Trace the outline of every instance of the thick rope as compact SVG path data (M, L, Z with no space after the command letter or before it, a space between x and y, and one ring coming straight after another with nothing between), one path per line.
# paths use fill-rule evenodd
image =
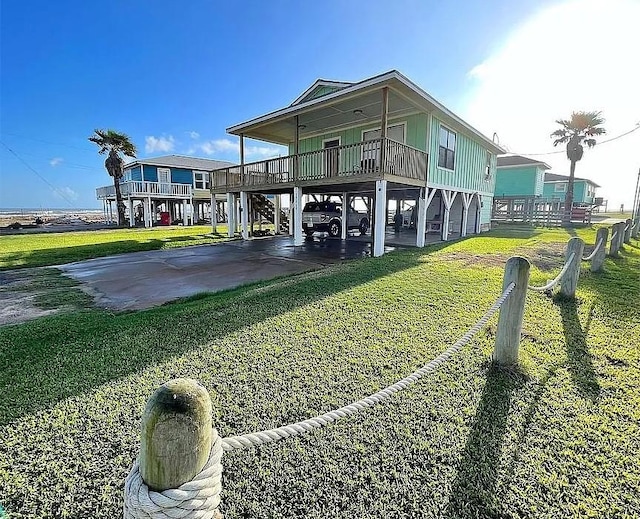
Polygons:
M584 261L589 261L593 259L598 251L602 245L604 240L601 238L596 245L594 249L590 255L581 259Z
M560 282L562 278L569 268L573 261L575 256L575 252L572 252L557 277L545 285L540 287L528 286L529 290L540 292L544 292L552 289Z
M218 509L220 502L222 467L222 440L213 428L213 441L209 459L199 474L176 489L170 489L160 492L150 490L142 479L139 469L139 460L136 460L130 472L125 481L124 502L124 519L179 519L183 518L196 519L212 519L219 516Z
M613 241L617 238L618 234L618 231L616 230L611 237L611 242L615 242Z
M443 363L471 340L478 331L482 329L495 312L499 309L515 287L515 283L511 282L502 294L483 316L469 329L465 335L441 354L424 366L403 379L373 394L358 401L340 408L303 421L273 429L237 436L227 437L222 440L222 448L226 451L256 446L308 432L372 406L384 400L418 380L425 375L436 370Z
M625 234L629 229L630 224L628 222L625 226L624 230Z

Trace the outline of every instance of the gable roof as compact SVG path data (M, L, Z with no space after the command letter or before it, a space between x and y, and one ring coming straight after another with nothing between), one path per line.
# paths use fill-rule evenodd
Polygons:
M495 153L505 153L504 149L458 116L397 70L390 71L349 85L335 92L307 101L303 101L235 125L227 128L227 133L237 135L244 134L245 136L286 145L291 142L283 138L276 140L261 130L268 125L290 121L292 117L310 112L323 106L330 107L343 100L348 100L386 86L397 92L399 96L410 101L415 106L419 106L421 110L432 113L445 124L454 126L480 141L491 151Z
M169 155L142 159L137 159L132 162L125 164L124 168L129 168L138 165L149 165L165 167L172 167L196 170L210 171L216 169L224 168L235 164L230 162L211 159L178 155Z
M544 182L568 182L569 177L565 175L556 174L552 173L545 173L545 177ZM591 180L584 178L578 177L574 177L574 180L579 181L583 181L591 184L596 187L602 187Z
M543 162L523 156L519 155L502 155L497 157L497 168L506 167L529 166L540 166L546 169L552 169L549 165Z
M312 94L319 90L323 87L333 87L335 91L345 88L354 84L350 82L332 81L330 80L318 79L307 89L297 98L292 102L290 106L298 104L304 101L317 98L318 97L312 97Z

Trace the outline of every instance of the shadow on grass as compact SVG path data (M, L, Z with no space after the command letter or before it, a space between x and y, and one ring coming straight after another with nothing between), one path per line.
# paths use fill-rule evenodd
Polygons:
M158 250L164 248L189 245L193 242L202 243L215 243L224 239L222 235L212 237L212 235L172 236L164 239L153 239L141 241L133 240L125 240L94 244L32 250L0 254L0 270L36 267L57 265L125 253Z
M558 306L561 314L568 364L568 368L575 386L581 394L595 402L599 398L600 388L587 343L587 335L594 309L594 303L590 307L585 330L581 325L578 313L578 304L576 298L568 298L558 294L554 299L554 303Z
M421 255L410 251L398 251L373 260L357 260L340 264L327 270L257 283L214 294L197 294L185 300L144 311L121 313L114 313L99 309L90 309L69 314L45 317L18 325L0 327L0 390L3 396L0 400L0 426L24 415L50 406L63 399L84 393L112 380L121 378L212 342L242 329L356 286L411 268L419 264ZM433 252L451 245L442 243L426 248L425 253Z
M457 474L452 486L450 497L444 516L451 519L466 517L500 517L500 500L495 496L504 439L506 433L512 393L523 386L527 377L519 371L510 371L492 364L488 368L486 381L471 429L457 469Z

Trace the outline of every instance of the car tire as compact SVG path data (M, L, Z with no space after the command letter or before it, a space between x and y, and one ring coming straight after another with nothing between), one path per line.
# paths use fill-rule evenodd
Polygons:
M369 223L367 219L363 218L360 222L358 228L360 232L361 235L365 235L369 228Z
M334 238L340 236L341 232L341 222L338 220L334 220L329 223L329 225L328 232L329 236Z
M311 238L313 236L314 232L313 230L304 230L305 233L307 238Z

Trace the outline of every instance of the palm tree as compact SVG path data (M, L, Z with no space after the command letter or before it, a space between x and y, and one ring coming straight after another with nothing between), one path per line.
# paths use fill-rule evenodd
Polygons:
M577 112L573 112L570 119L566 120L561 119L555 121L562 127L551 133L551 137L554 138L553 146L566 143L566 152L571 164L568 185L565 200L565 208L563 222L566 224L570 224L573 201L574 183L576 163L582 159L584 149L582 143L586 144L590 149L596 145L596 141L593 137L599 136L605 134L606 130L601 126L605 121L600 112L596 111L588 112L581 111Z
M125 219L125 207L120 188L120 182L123 176L123 169L124 161L121 154L135 159L136 153L136 148L127 135L110 129L104 130L100 129L96 129L93 134L88 140L98 145L100 154L109 153L105 161L105 167L108 173L113 179L115 190L119 225L124 225ZM130 218L134 217L130 214Z

